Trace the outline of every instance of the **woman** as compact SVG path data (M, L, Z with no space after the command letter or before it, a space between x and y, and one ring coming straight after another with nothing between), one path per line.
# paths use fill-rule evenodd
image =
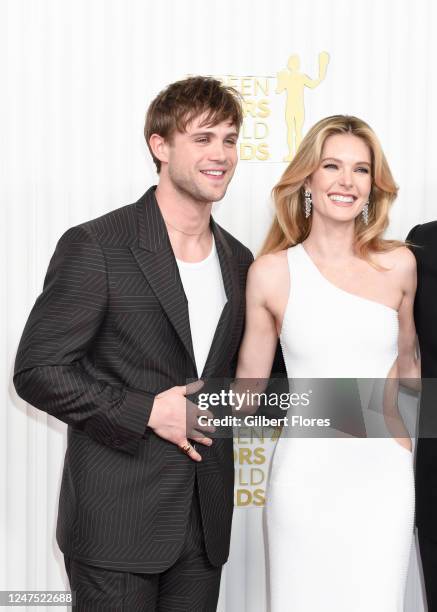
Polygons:
M247 290L247 325L239 357L238 379L268 378L279 334L289 379L339 378L372 379L376 389L378 379L419 376L419 366L415 353L413 307L415 284L415 259L403 243L381 238L388 222L388 210L398 191L379 143L371 127L353 116L332 116L318 122L304 138L297 153L273 191L277 213L260 256L249 270ZM266 505L271 612L401 612L413 529L414 493L411 442L402 428L393 437L357 438L331 431L331 438L293 438L290 426L283 429L273 459ZM395 410L385 415L368 412L369 421L383 419L390 431ZM386 387L379 399L386 401Z

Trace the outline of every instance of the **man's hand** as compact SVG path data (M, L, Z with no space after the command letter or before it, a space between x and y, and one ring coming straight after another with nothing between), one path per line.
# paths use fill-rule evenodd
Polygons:
M209 447L212 443L212 439L205 437L204 432L214 433L216 427L210 426L200 426L197 419L201 416L213 417L211 412L200 409L184 396L197 392L203 386L204 382L200 380L185 386L175 386L159 394L155 398L149 420L148 425L158 436L178 446L182 449L189 448L186 453L193 461L201 461L201 456L189 442L187 438L192 439Z

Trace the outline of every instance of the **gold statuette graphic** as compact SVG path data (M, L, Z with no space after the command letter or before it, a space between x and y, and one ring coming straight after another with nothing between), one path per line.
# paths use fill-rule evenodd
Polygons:
M302 139L302 130L305 116L304 105L304 87L315 89L325 78L329 61L329 55L326 51L319 54L319 75L317 79L312 79L307 75L300 71L300 60L298 55L294 54L289 57L287 69L282 71L277 74L277 82L276 93L279 94L286 91L286 106L285 115L287 127L287 140L289 152L283 161L291 161Z

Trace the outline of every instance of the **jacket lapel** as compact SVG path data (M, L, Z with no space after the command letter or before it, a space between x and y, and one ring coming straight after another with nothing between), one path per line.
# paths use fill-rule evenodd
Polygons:
M183 288L174 254L168 236L164 221L155 198L154 188L152 186L136 204L139 238L138 245L130 248L138 264L188 353L195 369L195 362L189 321L188 304Z
M224 307L216 329L204 369L202 373L202 379L213 375L217 364L220 360L230 358L228 349L232 340L232 336L236 321L240 299L240 291L238 269L238 263L235 259L223 233L215 222L211 217L211 229L213 233L220 264L221 270L227 301Z
M165 224L155 197L155 188L151 187L136 203L136 208L138 223L138 246L130 247L137 262L168 317L191 359L195 373L196 368L189 319L188 304L184 291L175 257L168 236ZM228 349L232 340L232 335L237 317L240 300L238 265L221 229L211 217L211 227L215 240L227 300L218 323L203 372L202 377L213 376L217 365L220 361L228 358L229 353Z

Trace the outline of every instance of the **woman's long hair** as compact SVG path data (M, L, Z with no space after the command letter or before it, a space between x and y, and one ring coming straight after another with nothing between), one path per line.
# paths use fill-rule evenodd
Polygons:
M389 210L397 195L398 190L380 144L373 130L362 120L354 116L336 115L322 119L311 128L302 141L295 156L272 191L276 214L261 251L260 255L279 251L304 241L310 233L312 216L305 218L304 193L304 183L320 165L323 146L329 136L337 134L352 134L360 138L368 145L371 155L371 176L372 184L369 200L368 225L365 224L361 214L355 219L356 251L363 259L370 260L370 253L388 251L404 244L402 241L382 239L382 235L387 227Z

